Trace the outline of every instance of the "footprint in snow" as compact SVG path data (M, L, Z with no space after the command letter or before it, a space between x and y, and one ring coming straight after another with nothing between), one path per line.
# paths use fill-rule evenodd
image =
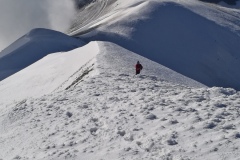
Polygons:
M119 130L118 129L117 134L123 137L126 133L124 130Z
M236 126L232 124L230 124L223 126L222 129L227 130L231 130L236 128Z
M71 118L73 114L72 113L68 111L69 112L66 112L67 117L70 118Z
M238 139L240 138L240 133L238 131L235 135L235 138Z
M167 140L167 144L170 145L177 145L178 143L175 139L171 138L172 139Z
M125 74L119 74L119 76L125 77L129 77L129 75Z
M150 120L154 120L157 119L157 116L151 113L147 115L146 114L145 118Z
M212 129L216 127L218 125L216 123L212 122L208 123L207 123L204 128L207 129Z
M98 128L94 127L95 128L90 128L90 133L93 135L95 135L96 131L97 133Z

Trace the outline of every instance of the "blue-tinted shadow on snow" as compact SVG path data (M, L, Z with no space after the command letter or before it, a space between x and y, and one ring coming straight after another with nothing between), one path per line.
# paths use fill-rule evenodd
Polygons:
M16 41L0 53L0 81L23 69L28 66L39 60L47 55L51 53L60 52L70 51L71 50L82 46L86 44L85 43L77 39L56 31L45 29L34 29Z
M232 87L240 91L240 44L240 37L229 29L219 25L193 12L182 6L172 3L159 4L155 2L151 2L148 4L152 9L148 16L150 18L141 20L142 19L127 23L125 27L134 28L128 38L123 37L118 34L109 33L96 30L94 36L83 36L89 41L94 40L109 41L117 44L129 50L163 65L179 73L208 86Z

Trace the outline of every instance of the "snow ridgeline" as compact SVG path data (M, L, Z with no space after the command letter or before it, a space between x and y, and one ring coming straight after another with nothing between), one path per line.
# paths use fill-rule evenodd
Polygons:
M11 103L14 101L18 101L30 97L38 97L43 95L48 94L56 90L59 90L73 81L74 81L74 75L79 74L86 68L87 63L94 59L94 58L98 52L98 47L97 43L92 43L86 46L78 48L71 51L54 53L48 55L26 68L7 78L0 82L0 104L2 108L7 104Z
M97 62L103 65L109 65L103 68L112 68L113 71L117 71L121 73L126 73L131 75L135 75L134 66L139 59L143 64L145 68L142 73L147 75L160 77L165 80L179 84L195 87L203 87L205 86L197 82L179 74L163 66L138 55L111 43L110 47L107 47L108 42L104 47L99 47L99 42L92 42L84 46L67 52L61 52L48 55L35 63L4 80L0 82L0 103L3 106L8 104L14 101L18 101L30 97L37 97L57 91L61 91L66 89L75 84L80 77L84 77L89 70L93 71L93 66L95 62L96 55L100 53L98 52L104 53L105 52L109 54L100 54L99 57L107 57ZM94 71L95 73L102 69L100 68ZM101 72L113 72L111 71L107 71L105 70Z
M222 88L198 88L202 85L195 82L153 62L132 53L112 43L100 42L93 42L85 47L85 52L90 51L86 48L97 47L95 57L83 72L79 72L60 85L57 91L44 95L37 98L27 98L21 101L0 108L0 151L0 159L8 160L17 159L32 160L64 160L70 159L74 160L117 159L137 160L142 159L194 159L198 160L207 159L236 159L240 156L239 149L240 141L239 124L240 93L232 89ZM131 61L136 61L139 58L144 67L148 64L149 70L144 70L140 76L133 76L134 72ZM167 81L167 76L171 74L171 80L183 78L198 87L192 87ZM152 73L156 73L155 69L162 71L162 75L153 76ZM27 71L35 65L43 63L44 59L25 70ZM116 53L120 54L121 59L113 58ZM64 57L59 52L53 56ZM133 58L127 61L129 57Z
M60 32L47 29L39 28L32 30L28 33L17 40L7 48L0 52L0 81L14 74L30 65L44 57L49 54L62 51L69 51L75 48L85 45L85 43L75 38L71 37L68 36Z
M88 15L92 16L92 21L88 21L82 26L73 31L71 35L79 36L82 39L89 41L107 41L112 42L142 56L154 61L175 71L210 87L218 86L219 87L229 87L240 91L240 57L239 53L240 47L240 11L209 4L196 0L161 0L157 1L153 0L148 0L144 1L134 0L130 2L126 0L116 0L104 8L100 9L99 13L95 15L95 11ZM92 3L89 8L95 7L98 8L98 3ZM82 19L86 18L82 12Z

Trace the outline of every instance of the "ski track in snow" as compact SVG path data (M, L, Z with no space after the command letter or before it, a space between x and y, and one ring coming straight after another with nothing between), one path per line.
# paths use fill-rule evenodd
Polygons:
M195 88L169 82L158 77L145 74L135 76L131 73L127 73L110 65L111 57L103 54L98 54L94 67L96 74L91 71L73 86L66 90L46 95L36 99L30 98L11 105L2 110L0 117L1 121L0 138L0 159L21 159L28 160L32 159L57 160L71 159L86 160L104 159L108 160L113 159L129 160L152 159L231 159L236 159L240 156L239 149L239 142L240 134L238 129L240 125L239 120L240 94L233 89L221 88ZM104 46L103 43L98 46Z

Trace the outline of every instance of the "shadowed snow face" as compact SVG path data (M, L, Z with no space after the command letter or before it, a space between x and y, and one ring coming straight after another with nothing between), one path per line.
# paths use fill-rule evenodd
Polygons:
M224 2L230 5L236 5L236 2L239 0L200 0L200 1L214 3L218 3L223 1Z
M11 43L26 33L30 30L34 28L45 28L52 29L60 31L65 31L70 24L72 18L75 11L74 4L72 0L43 0L39 1L27 0L22 0L18 1L14 0L1 0L0 3L0 51L6 47Z

